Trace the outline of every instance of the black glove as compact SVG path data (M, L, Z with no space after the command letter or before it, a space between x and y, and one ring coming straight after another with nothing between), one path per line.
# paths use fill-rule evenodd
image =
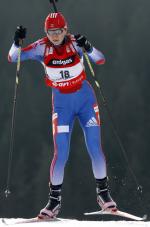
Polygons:
M88 52L92 50L92 46L90 42L89 42L85 36L78 34L74 36L79 47L82 47Z
M16 46L20 46L20 40L23 40L26 36L26 28L25 28L22 26L18 26L16 31L15 34L14 38L14 42Z

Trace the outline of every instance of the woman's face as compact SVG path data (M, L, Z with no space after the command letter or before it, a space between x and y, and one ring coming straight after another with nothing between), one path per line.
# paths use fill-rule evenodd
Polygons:
M63 42L64 38L65 37L67 33L67 29L65 28L62 28L58 29L51 29L47 31L47 36L50 41L51 42L55 45L59 45Z

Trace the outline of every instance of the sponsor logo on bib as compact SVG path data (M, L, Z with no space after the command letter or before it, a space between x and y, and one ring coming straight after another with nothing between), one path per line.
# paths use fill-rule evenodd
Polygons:
M59 66L63 65L63 66L71 64L74 62L75 56L71 56L73 57L70 57L66 59L62 60L58 59L54 59L50 60L48 64L46 65L51 66Z

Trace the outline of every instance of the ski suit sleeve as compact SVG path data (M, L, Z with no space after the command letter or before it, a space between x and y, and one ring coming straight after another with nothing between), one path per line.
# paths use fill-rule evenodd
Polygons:
M21 49L21 61L24 61L29 59L36 60L41 62L43 61L44 49L43 45L41 45L39 41L37 41L33 43L24 48ZM18 48L20 47L18 47L13 43L10 49L8 56L8 61L11 62L17 62L18 56Z
M105 63L105 58L102 52L98 50L94 47L92 45L92 48L90 52L86 52L90 59L90 60L96 64L100 65ZM83 50L82 48L78 46L76 42L73 43L73 44L81 59L83 60Z
M100 65L105 63L105 58L102 52L98 50L94 47L91 48L93 49L89 52L87 52L88 57L89 55L90 60L96 64Z

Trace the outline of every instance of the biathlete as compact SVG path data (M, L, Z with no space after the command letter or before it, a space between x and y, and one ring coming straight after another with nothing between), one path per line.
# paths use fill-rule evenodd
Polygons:
M50 189L48 202L46 206L40 211L39 218L53 218L57 216L61 207L61 192L64 176L64 170L69 154L70 139L73 127L74 118L77 117L83 130L88 153L91 159L93 174L95 179L96 185L97 201L101 209L108 209L117 210L116 205L110 195L110 191L108 187L108 182L105 157L101 145L101 139L99 110L94 90L86 79L86 75L83 60L83 53L85 50L91 61L99 65L104 64L105 60L104 56L101 51L97 50L86 38L85 36L79 35L73 35L68 33L68 28L66 20L61 12L56 13L50 13L45 20L45 29L46 37L43 38L33 43L26 47L21 49L21 61L30 59L39 61L43 65L45 72L45 83L52 88L52 106L53 110L52 115L54 148L54 154L50 169ZM9 52L8 58L10 62L17 62L18 54L18 50L20 43L26 36L26 29L19 25L15 33L14 42Z

